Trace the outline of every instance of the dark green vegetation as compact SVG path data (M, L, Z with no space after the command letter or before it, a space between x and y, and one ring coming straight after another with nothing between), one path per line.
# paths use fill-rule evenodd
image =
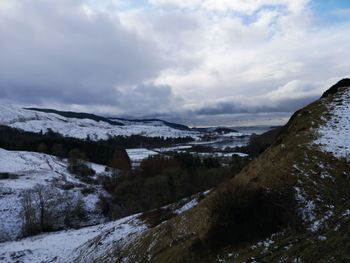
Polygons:
M209 157L205 158L201 158L188 154L175 154L172 156L164 156L160 155L143 160L139 168L125 174L115 182L109 182L103 187L111 193L112 198L101 197L101 205L105 214L113 218L124 216L130 214L157 208L181 200L181 199L217 186L221 182L228 181L248 163L249 159L236 156L232 157L231 162L229 166L222 166L218 159Z
M17 179L19 176L15 174L7 173L0 173L0 180L9 179Z
M201 241L201 247L206 249L217 249L232 244L238 244L255 240L266 237L273 233L280 231L287 227L292 227L297 228L299 220L297 214L296 203L293 197L293 192L287 189L281 191L271 190L252 184L247 184L233 180L221 186L210 201L208 208L210 210L211 224L204 237Z
M27 108L25 109L36 111L48 113L52 113L60 115L64 117L70 118L83 119L91 119L97 121L102 121L108 123L112 125L122 126L125 124L115 121L111 120L107 118L92 114L88 113L80 113L68 111L59 111L51 109L30 108Z
M59 157L68 157L69 152L74 149L78 149L85 154L85 158L90 161L95 163L107 165L112 159L116 149L120 149L120 150L128 148L136 148L141 146L146 147L166 147L175 144L188 142L194 140L191 138L177 138L147 137L136 135L127 137L121 136L114 137L107 140L99 141L83 140L61 136L60 134L49 131L45 133L39 133L27 132L5 126L0 126L0 148L3 148L7 150L17 150L49 153Z

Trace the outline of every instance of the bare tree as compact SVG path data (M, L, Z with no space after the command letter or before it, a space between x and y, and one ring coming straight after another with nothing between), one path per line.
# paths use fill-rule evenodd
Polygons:
M33 191L31 190L27 190L23 192L21 201L22 209L21 216L22 214L23 224L23 233L25 236L30 235L36 234L36 233L40 232L39 222L38 221L34 202L33 201Z
M58 214L60 209L60 203L62 199L62 196L59 191L54 188L41 185L36 185L33 189L27 190L23 192L21 202L22 206L22 210L23 228L24 235L30 235L35 234L41 232L52 230L55 222L55 218Z
M70 227L73 226L79 226L81 220L85 219L86 215L85 203L80 195L77 196L71 193L62 194L60 191L55 188L42 185L37 185L32 189L23 192L21 202L22 206L23 234L26 236L48 231L66 226Z

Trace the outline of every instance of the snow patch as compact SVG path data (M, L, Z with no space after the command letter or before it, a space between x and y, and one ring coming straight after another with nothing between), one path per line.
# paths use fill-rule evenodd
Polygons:
M325 121L325 122L317 131L319 136L317 140L314 141L314 144L319 145L321 149L327 152L331 153L335 156L339 158L349 158L350 156L350 94L350 88L347 88L341 95L339 99L331 103L328 107L329 113L332 117L331 119Z
M157 154L159 153L145 148L136 148L134 149L126 149L126 151L132 163L133 162L140 162L145 159L151 156L159 155Z
M196 198L192 200L185 204L180 208L176 210L175 211L176 214L181 214L187 211L188 210L189 210L196 206L198 203L197 199Z

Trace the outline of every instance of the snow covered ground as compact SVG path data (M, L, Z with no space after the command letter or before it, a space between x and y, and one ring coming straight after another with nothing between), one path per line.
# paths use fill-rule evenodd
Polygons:
M126 149L127 152L132 163L138 163L147 158L151 156L159 155L158 154L158 152L150 150L143 148L137 148L133 149Z
M239 156L240 157L248 157L249 155L244 153L236 152L223 153L221 152L209 152L205 153L205 152L198 153L194 152L190 152L191 154L200 156L205 157L231 157L235 155Z
M115 251L124 247L135 238L148 229L146 223L140 220L140 214L136 214L119 220L94 226L82 228L75 230L62 231L40 235L15 241L0 243L0 262L14 263L15 262L25 263L48 262L79 262L83 263L90 262L94 262L106 255L111 251ZM161 209L169 209L177 214L181 214L196 206L201 198L209 194L210 190L200 193L164 207ZM103 258L104 262L115 262L116 258Z
M315 144L320 145L321 149L334 155L339 158L343 157L350 158L350 88L348 88L341 93L340 99L333 102L328 106L329 113L332 117L331 119L326 121L325 124L320 127L318 131L319 137L315 142Z
M103 218L96 210L96 205L100 193L105 194L105 192L101 187L94 185L89 185L81 181L67 171L67 160L61 160L56 157L49 155L31 152L13 151L8 151L0 148L0 175L9 174L10 178L5 177L1 177L0 182L0 240L12 240L20 236L21 233L22 221L20 217L21 207L21 196L25 190L32 189L38 185L42 185L50 187L62 193L70 193L74 196L81 196L89 215L88 224L95 224L100 222ZM96 176L100 175L109 176L109 173L105 172L105 166L94 164L90 165L96 172ZM85 195L81 194L81 191L88 188L94 190ZM63 190L66 185L70 186L69 190Z
M124 126L113 125L103 121L97 121L90 119L85 119L69 118L53 113L47 113L23 109L10 105L4 105L0 105L0 124L36 133L45 132L49 129L64 136L85 139L88 137L93 140L102 140L107 139L111 136L122 136L139 135L151 137L155 137L162 136L167 138L188 137L198 138L199 133L192 131L179 130L170 127L159 121L147 122L141 122L119 121L117 122L125 122Z
M55 233L41 235L12 242L0 243L0 262L14 263L15 262L27 263L52 262L92 262L99 257L105 255L113 248L125 246L129 242L133 240L133 238L147 229L146 225L137 219L138 214L116 221L85 228L77 230L63 231Z
M82 262L80 263L92 262L108 254L112 249L115 251L117 247L121 248L125 246L140 234L147 230L147 225L139 219L140 214L136 214L116 221L78 229L45 234L15 241L0 243L0 262L14 263L15 262L25 263L48 262ZM177 203L167 206L177 214L181 214L194 207L198 204L198 196L190 198L187 198ZM206 196L210 191L198 194ZM112 259L106 259L106 262L116 262ZM179 207L182 202L184 204Z

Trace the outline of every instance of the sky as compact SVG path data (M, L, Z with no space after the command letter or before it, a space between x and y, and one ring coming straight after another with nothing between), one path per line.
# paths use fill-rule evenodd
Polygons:
M125 0L0 0L0 103L89 112L111 116L155 117L178 121L191 125L224 125L283 124L294 111L319 97L327 88L342 78L350 76L350 1L345 0Z

